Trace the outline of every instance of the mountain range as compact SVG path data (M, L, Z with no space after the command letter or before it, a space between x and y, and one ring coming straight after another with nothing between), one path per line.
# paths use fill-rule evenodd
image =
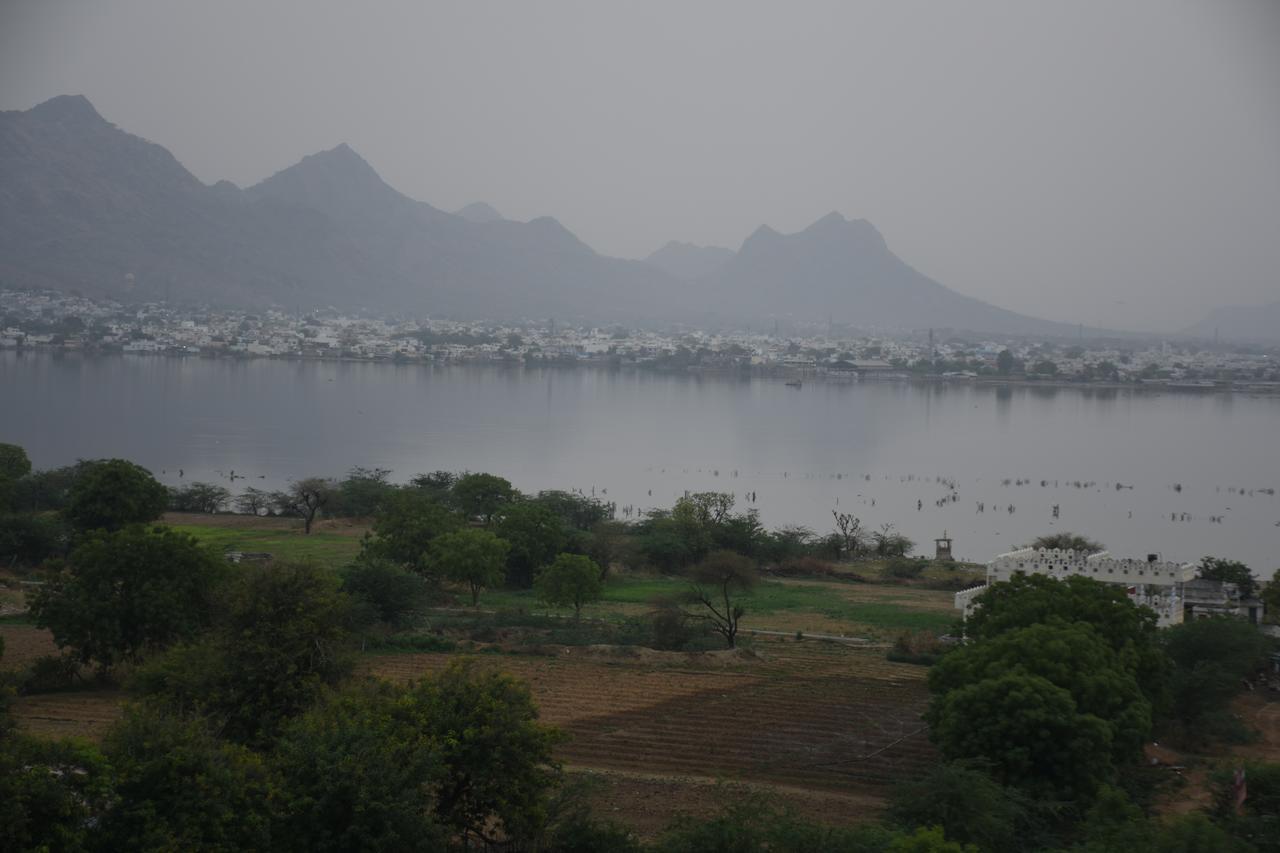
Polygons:
M1198 322L1184 330L1183 334L1205 339L1217 338L1264 343L1280 343L1280 301L1267 304L1252 306L1228 306L1215 309Z
M761 226L735 251L671 242L642 262L602 256L549 216L518 223L481 201L450 213L405 196L384 182L374 169L346 144L310 156L251 187L242 189L227 181L204 185L165 149L106 122L83 96L59 96L28 110L0 112L0 285L53 288L130 301L158 299L249 307L309 308L327 305L474 319L558 318L604 322L760 323L775 319L834 322L870 329L946 328L1017 334L1072 334L1076 328L1015 313L957 293L916 271L895 255L873 225L831 213L794 235Z

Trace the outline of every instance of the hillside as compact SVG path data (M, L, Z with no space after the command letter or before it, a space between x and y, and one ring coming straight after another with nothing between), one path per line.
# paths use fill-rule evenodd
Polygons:
M1218 338L1230 340L1275 343L1280 341L1280 301L1258 306L1232 306L1218 308L1192 326L1184 330L1184 334L1202 338Z
M0 112L0 284L48 287L125 300L159 299L224 305L305 308L326 305L486 319L547 318L601 322L696 322L734 324L782 317L886 329L945 327L992 332L1062 334L1074 329L1016 314L949 290L901 262L870 223L830 214L798 234L784 235L762 226L736 252L672 242L643 262L599 255L553 218L513 222L482 202L449 213L399 193L347 144L315 154L243 191L226 180L207 187L163 147L127 133L103 119L83 96L60 96L26 111Z

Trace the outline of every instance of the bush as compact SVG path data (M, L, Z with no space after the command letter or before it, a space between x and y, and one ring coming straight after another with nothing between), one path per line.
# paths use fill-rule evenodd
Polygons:
M836 567L831 563L813 556L800 556L786 558L778 563L772 570L773 574L784 577L829 577L835 574Z
M342 591L350 595L356 605L364 604L377 620L396 629L408 627L416 623L425 608L429 592L428 585L422 577L388 560L368 557L342 569Z
M902 557L896 557L889 560L882 573L885 577L902 580L912 580L919 579L930 563L925 559L913 559Z
M910 631L899 635L885 657L891 661L927 666L931 666L939 660L946 649L937 635L930 631Z
M0 516L0 564L8 566L36 567L52 557L65 556L69 543L69 533L64 522L57 515L23 515L11 514Z
M70 689L80 677L80 664L71 654L42 656L32 661L20 675L18 685L20 692L24 694L44 693Z

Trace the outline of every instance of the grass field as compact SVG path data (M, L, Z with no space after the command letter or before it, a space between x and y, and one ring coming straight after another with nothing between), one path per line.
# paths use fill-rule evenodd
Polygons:
M744 601L747 613L742 626L752 629L845 634L885 639L907 630L945 630L956 620L952 593L911 587L829 581L762 580ZM647 612L654 597L675 595L687 588L684 581L674 577L620 577L608 579L602 601L584 608L584 618L617 619ZM483 593L480 606L489 609L521 609L535 613L550 612L531 591L494 590Z
M220 552L230 551L265 552L278 560L311 562L335 568L348 564L359 552L361 538L367 528L359 525L317 524L310 535L304 535L301 522L293 519L257 518L228 515L207 516L171 513L165 517L165 522L176 530L189 534Z

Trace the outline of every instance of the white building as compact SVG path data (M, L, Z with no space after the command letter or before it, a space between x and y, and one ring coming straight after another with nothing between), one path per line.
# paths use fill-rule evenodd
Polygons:
M1164 561L1153 554L1144 559L1117 559L1105 551L1093 554L1068 550L1024 548L1000 555L988 564L986 584L961 591L955 595L955 606L967 618L976 606L975 600L990 584L1009 580L1015 573L1042 574L1061 579L1076 575L1123 586L1134 604L1148 607L1156 612L1161 627L1183 622L1183 585L1195 579L1197 571L1195 564Z

